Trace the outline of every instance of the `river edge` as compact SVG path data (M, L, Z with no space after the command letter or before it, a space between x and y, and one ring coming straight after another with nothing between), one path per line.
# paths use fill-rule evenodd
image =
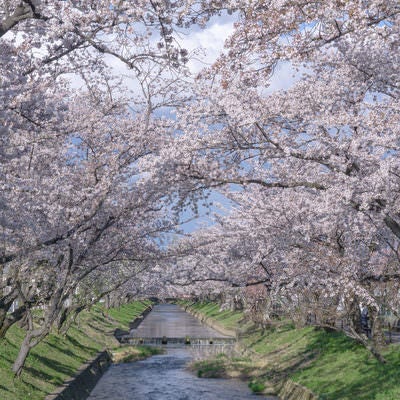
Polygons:
M245 381L249 381L249 387L260 385L261 390L255 390L255 393L262 395L278 396L280 400L318 400L319 396L315 394L309 389L303 386L289 378L279 379L260 380L257 375L257 368L244 374L242 369L238 368L231 364L227 366L222 361L219 371L217 365L211 375L205 374L200 374L201 363L191 365L191 370L199 375L226 378L238 378ZM250 358L252 364L256 366L259 362L259 356L241 341L242 330L240 328L230 329L223 325L215 319L193 308L193 304L179 304L183 309L198 319L203 323L223 334L236 337L235 351ZM207 369L207 360L205 360L205 365Z
M107 350L100 353L93 359L82 365L75 376L69 379L61 386L51 394L46 396L45 400L68 400L87 399L99 380L108 369L111 364L123 362L132 362L142 360L155 354L160 354L158 349L143 356L136 350L137 346L122 346L113 352ZM260 394L272 396L278 396L282 400L313 400L317 398L310 390L287 378L285 381L277 382L263 382L264 387L262 391L254 391ZM182 307L187 312L206 325L225 335L234 337L238 340L235 345L235 349L242 354L251 355L252 351L240 342L240 329L228 329L213 319L188 307ZM231 368L213 376L216 378L235 378L244 381L258 377L251 374L244 374L240 371ZM152 310L152 304L142 312L143 313L134 319L129 325L136 328L143 321L145 316ZM116 338L120 339L128 332L117 332ZM193 373L197 373L192 364L189 368Z
M218 399L235 400L254 400L254 396L244 382L237 379L201 379L186 368L193 358L192 346L181 346L167 345L167 354L151 357L145 360L127 364L112 365L104 375L92 392L88 400L119 400L124 399L147 400L151 399L156 400L214 400ZM269 400L277 400L270 397Z
M94 358L81 365L75 375L69 378L60 386L55 389L52 393L47 395L43 400L84 400L89 397L91 392L103 375L113 363L133 362L145 359L155 354L161 354L161 352L148 352L146 355L136 351L138 346L127 346L123 345L114 351L107 349L98 353ZM152 310L152 303L141 313L128 324L130 329L136 328L143 320L148 313ZM113 332L115 337L120 342L120 337L128 332L117 329Z
M175 304L160 304L153 307L153 312L147 317L139 327L140 332L134 332L139 337L144 338L144 343L152 342L148 338L152 335L169 339L176 336L185 335L191 339L199 335L203 338L209 334L213 345L203 342L189 345L166 341L161 347L168 350L165 355L151 357L146 360L127 364L113 365L105 374L91 393L89 400L117 400L123 398L134 398L139 400L156 399L174 400L181 399L213 400L217 399L254 399L254 395L243 380L237 379L201 379L188 367L193 360L224 352L230 355L234 344L234 338L229 337L229 344L214 342L216 337L225 337L207 326ZM269 400L278 400L275 396L269 396Z

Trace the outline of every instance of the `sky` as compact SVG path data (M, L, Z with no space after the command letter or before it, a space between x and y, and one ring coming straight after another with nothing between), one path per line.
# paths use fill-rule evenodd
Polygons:
M199 56L189 62L188 66L193 74L197 74L202 68L213 63L224 49L224 42L233 32L233 25L236 19L235 15L230 16L226 15L221 17L213 17L205 29L197 29L182 37L180 41L181 46L187 49L189 52L201 49ZM227 213L232 206L229 200L216 191L212 191L209 199L213 204L210 208L199 203L199 212L200 216L196 219L181 225L184 232L188 233L205 226L213 225L213 214L223 215ZM274 76L271 79L270 85L268 89L269 94L275 91L289 88L299 77L289 63L282 62L277 65ZM186 211L182 213L182 220L189 219L192 215L190 211Z
M225 41L233 32L233 25L235 21L235 17L233 16L226 17L212 18L207 27L203 29L196 29L184 35L181 35L179 42L182 47L187 49L190 53L195 52L196 56L191 60L189 61L188 66L192 73L196 74L204 67L212 64L223 50Z
M177 38L178 44L183 48L187 49L191 57L187 66L192 74L195 75L203 68L208 66L215 62L220 53L224 51L224 44L227 38L233 33L234 27L234 23L237 19L237 15L228 15L216 16L210 19L210 20L205 28L196 27L186 31L181 31ZM231 207L230 202L222 195L216 191L212 191L209 200L214 204L210 207L199 204L199 210L200 216L192 221L193 214L189 211L182 212L182 220L191 220L190 222L182 224L181 227L186 234L202 227L211 225L213 222L212 215L215 213L220 215L228 212ZM296 80L293 70L288 62L278 64L268 90L268 94L277 90L286 89L292 85ZM108 65L110 65L116 74L123 77L125 83L133 93L140 91L138 83L135 79L132 79L132 71L128 69L126 65L116 58L112 56L106 56ZM71 76L71 83L74 88L78 88L85 84L78 76ZM158 40L157 34L154 34L154 42Z

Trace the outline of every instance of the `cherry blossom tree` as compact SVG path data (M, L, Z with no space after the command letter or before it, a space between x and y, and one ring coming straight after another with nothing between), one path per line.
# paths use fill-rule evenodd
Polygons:
M60 328L68 316L133 279L152 266L160 251L158 242L163 233L174 229L177 219L168 215L169 192L175 189L166 182L149 180L144 160L157 154L170 138L172 122L158 111L175 106L187 96L182 66L186 61L186 52L173 45L173 26L184 26L191 4L119 2L80 2L4 1L1 5L2 18L0 31L2 51L2 121L1 216L2 239L1 262L2 279L1 316L1 335L19 319L24 318L27 332L12 370L20 375L29 350L46 336L56 322ZM130 91L109 64L110 57L128 67L128 74L136 87ZM83 85L80 90L70 88L71 73L74 80L79 78ZM16 312L8 314L10 307L17 298L20 304ZM43 310L39 321L31 310L40 306ZM97 285L89 285L95 278Z
M4 335L11 324L24 317L27 331L13 370L20 375L28 352L57 324L59 328L79 310L114 290L169 294L227 293L234 297L261 285L260 294L247 296L247 304L262 300L267 315L277 301L294 319L313 315L320 325L334 327L330 318L346 318L345 332L368 347L379 358L379 313L384 307L398 313L400 215L399 198L399 28L400 9L397 1L243 1L81 1L1 0L0 9L1 90L0 95L1 269L0 334ZM178 46L177 35L194 24L204 27L211 16L234 12L238 19L224 53L192 81L184 66L190 54ZM165 233L175 232L184 207L192 207L196 216L197 202L209 199L210 190L219 191L234 204L229 216L217 217L215 226L201 230L166 249L160 244ZM356 328L360 302L368 307L373 323L373 343ZM273 86L283 67L292 72L281 90ZM35 320L32 307L43 307L41 321ZM21 307L14 313L7 313L17 297Z
M252 265L275 290L284 291L294 307L309 300L315 292L315 308L326 305L326 318L345 301L348 313L356 313L359 303L368 304L371 315L376 315L384 305L376 281L399 281L393 265L398 262L399 216L398 206L399 62L397 49L399 42L399 5L395 2L300 2L287 0L273 3L261 1L236 3L240 17L233 34L227 42L227 52L210 68L202 72L197 79L197 100L180 109L181 129L186 133L177 139L176 168L192 190L219 189L229 197L239 198L240 214L235 213L235 228L228 231L226 220L220 228L220 238L235 236L237 253L235 257L213 256L227 280L232 280L238 270L245 286ZM293 75L287 89L276 90L270 85L282 65L288 65ZM352 335L359 341L368 342L353 329ZM249 257L254 261L240 267L242 260ZM397 300L392 303L392 311L397 312Z

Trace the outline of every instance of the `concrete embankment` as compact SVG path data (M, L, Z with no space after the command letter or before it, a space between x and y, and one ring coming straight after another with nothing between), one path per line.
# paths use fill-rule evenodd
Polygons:
M238 330L230 329L227 328L223 326L219 323L210 317L208 317L200 312L197 311L193 309L189 306L185 306L184 308L186 312L187 312L192 315L196 318L201 322L215 330L221 334L238 338L239 332Z
M82 365L75 377L68 380L53 393L47 396L44 400L77 400L86 399L100 378L107 369L111 363L111 359L110 354L106 351L99 354L92 360Z
M307 388L297 383L290 379L287 379L281 386L277 391L279 397L283 400L318 400L319 397Z
M135 329L141 324L144 319L152 310L153 306L151 305L145 309L141 315L140 315L131 322L129 324L129 330ZM115 338L121 343L127 343L130 341L128 340L130 332L118 329L117 329L114 334Z
M83 400L87 398L101 377L112 363L112 354L106 350L101 352L95 357L81 366L75 376L65 381L63 385L59 387L52 393L46 396L45 400ZM151 310L152 306L150 305L144 310L142 314L135 318L129 325L130 329L136 328L142 322L144 318ZM114 335L117 339L128 332L117 329Z

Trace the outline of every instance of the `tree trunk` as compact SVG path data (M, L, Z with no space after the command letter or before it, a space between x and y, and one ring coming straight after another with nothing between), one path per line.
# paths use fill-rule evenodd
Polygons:
M372 328L371 326L372 339L375 347L378 348L383 347L386 343L384 332L384 329L381 318L379 316L377 311L372 309L369 310L369 311Z
M0 330L7 318L7 314L11 307L13 303L17 298L18 296L16 290L13 290L13 291L4 296L0 299Z
M28 329L29 325L28 316L26 312L18 322L18 326L23 329Z
M48 335L52 326L57 319L62 309L63 300L62 295L64 289L60 288L54 292L44 312L44 317L40 328L34 329L34 323L31 315L29 311L26 313L27 317L28 329L25 337L21 345L19 353L12 367L12 370L16 376L20 376L22 372L27 357L31 349L35 346Z
M105 296L105 307L107 310L110 309L111 305L110 296L109 294Z
M60 334L62 327L66 321L71 310L71 308L69 307L67 307L63 309L57 322L57 330Z
M361 311L358 303L355 299L350 306L349 315L349 319L352 326L352 327L357 334L360 335L364 332L362 332L361 321Z
M368 340L368 338L365 334L361 334L357 333L353 326L349 326L349 332L347 332L347 335L361 344L381 363L386 363L386 362L385 358L381 355L378 349L377 349L372 341Z
M1 331L1 330L6 319L7 315L7 310L3 308L0 308L0 333ZM2 337L4 336L0 336L1 337Z
M66 320L60 328L60 332L62 335L66 335L68 331L72 324L72 323L76 322L77 317L85 308L85 306L78 306L80 307L76 307L71 311L70 312L70 316L68 319L68 315Z
M12 367L12 371L14 372L15 376L19 377L21 374L27 358L31 349L37 345L43 338L47 336L49 332L49 328L46 326L39 329L30 331L27 332L23 341L20 347L19 353Z
M386 360L376 348L374 345L366 345L367 348L379 362L383 364L386 363Z
M1 325L0 326L0 339L4 338L9 328L14 324L19 321L23 319L26 314L26 306L22 306L22 307L17 308L14 312L6 316L3 320Z

